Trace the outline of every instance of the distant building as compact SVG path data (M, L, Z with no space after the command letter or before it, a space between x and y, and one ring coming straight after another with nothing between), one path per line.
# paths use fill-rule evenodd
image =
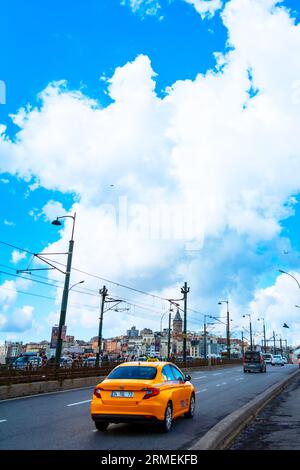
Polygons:
M182 333L182 319L178 308L175 316L173 320L173 332L174 334L178 334Z
M5 341L4 347L5 353L5 357L6 363L10 363L17 357L18 357L23 350L23 343L21 342L15 342Z
M139 336L139 330L137 330L135 326L132 326L130 330L127 330L127 336L130 338L134 338Z
M152 330L148 328L144 328L144 329L140 331L140 336L143 336L141 337L151 335L153 334L153 331Z
M41 353L46 351L46 347L41 346L41 344L39 343L30 342L25 345L25 352L32 352Z

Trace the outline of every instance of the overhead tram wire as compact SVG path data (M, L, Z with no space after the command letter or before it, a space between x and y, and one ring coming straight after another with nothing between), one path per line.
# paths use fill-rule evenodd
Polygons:
M79 269L72 266L72 270L79 272L86 275L109 283L122 288L158 299L165 302L169 302L170 299L138 289L104 278L98 275L93 274ZM0 240L0 244L2 244L21 251L25 252L34 256L37 254L28 250L6 242ZM42 256L46 261L50 261L54 264L61 265L59 266L64 266L64 264L56 260L50 259L43 255L43 253L39 253L39 256ZM186 309L196 314L204 316L205 314L194 310L190 308ZM193 317L188 317L195 322L201 321ZM224 323L215 317L211 317L222 323ZM86 293L79 291L74 289L75 293L76 292ZM182 308L178 306L179 310L183 312ZM87 290L87 288L82 288L82 290ZM37 277L36 273L33 275ZM59 280L54 282L60 282ZM41 278L43 276L38 276Z
M72 267L72 270L85 274L91 277L93 277L120 287L146 295L165 301L169 301L169 299L147 292L116 282L91 273L86 272L77 268ZM0 244L2 244L21 251L26 252L32 255L36 256L37 254L30 251L26 249L22 248L19 247L0 240ZM43 255L43 253L38 253L40 257L44 258L47 261L51 261L52 263L64 266L64 263L62 263L56 260L50 259Z

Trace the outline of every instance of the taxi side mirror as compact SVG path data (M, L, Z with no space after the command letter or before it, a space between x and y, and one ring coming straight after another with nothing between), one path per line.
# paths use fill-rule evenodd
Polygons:
M190 381L191 380L191 376L189 375L185 375L184 379L185 383L186 381Z

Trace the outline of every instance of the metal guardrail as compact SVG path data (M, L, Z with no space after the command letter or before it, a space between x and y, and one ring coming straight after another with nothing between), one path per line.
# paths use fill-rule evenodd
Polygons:
M30 368L26 369L18 369L7 366L0 366L0 385L9 385L21 383L28 383L40 381L44 381L57 380L62 381L66 379L70 379L90 377L105 376L119 364L113 363L109 363L99 367L89 366L61 367L57 370L54 365L47 365L43 367ZM214 366L218 366L243 363L241 359L218 359L212 358L210 361L202 359L194 359L196 360L186 362L186 368L204 367L209 365ZM173 361L178 367L183 368L184 366L183 361Z

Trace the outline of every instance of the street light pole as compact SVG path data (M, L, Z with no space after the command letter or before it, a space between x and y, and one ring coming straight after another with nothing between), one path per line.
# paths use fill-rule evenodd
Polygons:
M101 295L102 299L101 304L100 319L99 323L98 342L98 349L96 355L95 367L99 367L99 361L102 344L102 335L103 317L104 309L105 299L108 293L108 291L105 285L104 285L102 289L99 290L99 294Z
M230 349L230 328L229 309L229 300L225 300L223 301L219 301L219 303L217 304L221 305L222 303L226 303L227 305L227 314L226 329L226 333L227 351L227 358L230 359L231 352Z
M204 358L205 362L207 358L207 337L206 320L206 315L204 315Z
M169 311L169 315L168 332L168 340L167 353L167 357L168 361L170 360L170 356L171 338L171 312L173 311L172 309L172 305L170 302Z
M61 225L60 219L69 217L73 219L73 222L71 238L69 242L69 246L65 276L64 288L63 290L61 306L58 334L55 359L56 368L59 368L62 349L62 342L63 344L62 333L63 327L65 324L68 300L69 288L72 260L74 241L73 237L76 217L76 213L74 213L74 216L68 216L56 217L58 218L51 223L54 225Z
M290 273L283 270L279 270L280 273L285 274L293 278L296 282L300 290L300 284L298 280Z
M83 279L82 281L80 281L72 285L69 289L70 292L72 288L73 290L73 286L74 287L85 282Z
M187 282L185 282L183 287L181 289L181 293L183 294L184 306L184 316L183 335L183 359L184 367L186 367L186 361L187 335L187 294L189 293L190 289L191 288L187 287Z
M266 349L266 334L265 325L265 321L264 316L262 319L258 318L258 321L262 320L263 322L263 328L264 344L264 350L265 354L267 352Z
M250 321L249 325L250 339L250 349L252 352L253 348L253 342L252 329L251 314L247 314L243 315L244 319L246 316L249 316L249 321Z
M242 341L242 356L244 356L244 340L243 331L241 331Z
M160 320L160 332L162 332L162 321L164 317L168 311L167 311L163 313Z

